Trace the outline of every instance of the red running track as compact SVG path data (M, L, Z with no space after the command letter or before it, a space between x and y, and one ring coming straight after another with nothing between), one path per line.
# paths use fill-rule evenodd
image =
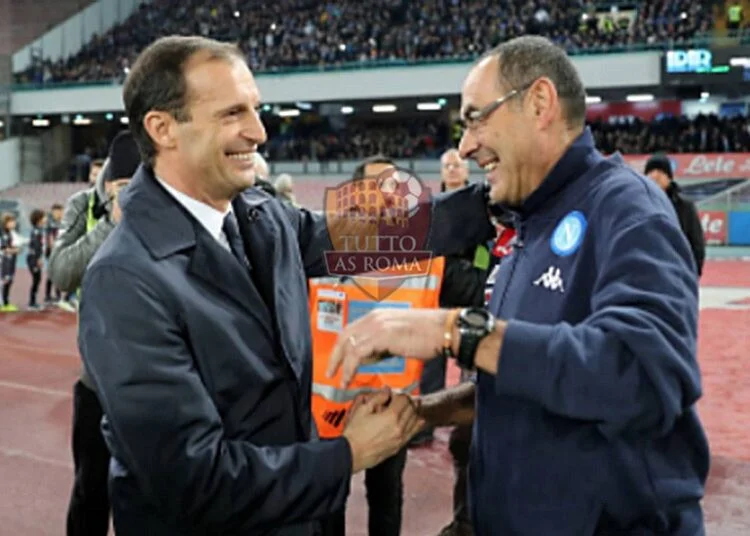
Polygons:
M0 317L0 478L3 492L0 496L0 535L38 536L56 536L64 534L64 519L72 479L69 444L71 409L70 387L75 382L79 363L75 339L75 316L61 311L6 314ZM700 321L699 357L703 372L704 396L698 406L710 440L713 456L705 506L709 536L745 536L750 534L750 421L747 417L750 404L750 368L744 363L749 357L750 337L745 330L750 326L750 308L715 307L702 309ZM439 430L437 442L432 447L410 451L405 477L404 536L433 536L450 519L452 479L450 456L447 451L447 430ZM750 263L717 261L708 263L702 284L738 288L738 297L732 304L750 303ZM366 505L360 477L355 479L348 514L348 535L366 536ZM17 304L23 304L28 286L27 274L21 270L13 295ZM451 370L452 381L456 379L456 370Z

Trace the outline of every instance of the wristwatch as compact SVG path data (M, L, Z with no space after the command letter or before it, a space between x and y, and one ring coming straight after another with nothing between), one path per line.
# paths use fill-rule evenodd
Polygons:
M463 369L470 370L474 368L475 356L477 348L482 339L484 338L495 330L495 317L484 308L472 307L461 310L457 318L456 323L460 336L459 348L456 360Z

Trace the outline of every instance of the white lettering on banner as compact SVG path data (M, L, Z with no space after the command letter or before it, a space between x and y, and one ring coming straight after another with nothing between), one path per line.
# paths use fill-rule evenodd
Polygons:
M707 244L725 244L727 239L727 213L722 211L699 211L699 217L705 240Z
M721 233L722 229L723 221L718 218L712 219L710 213L704 213L701 219L701 223L704 234L707 233Z
M696 155L682 173L686 175L701 175L719 173L726 173L730 174L734 171L735 163L735 159L727 159L721 156L712 159L704 155Z

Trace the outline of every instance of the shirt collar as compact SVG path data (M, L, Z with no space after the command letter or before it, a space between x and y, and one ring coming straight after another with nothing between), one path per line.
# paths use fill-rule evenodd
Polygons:
M230 202L226 211L222 212L177 190L160 178L156 177L157 181L210 233L215 239L221 241L221 237L224 219L228 214L234 211Z

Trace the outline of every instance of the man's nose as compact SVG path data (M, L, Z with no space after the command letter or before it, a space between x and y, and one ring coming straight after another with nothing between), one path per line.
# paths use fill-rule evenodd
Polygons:
M466 159L470 157L478 148L479 145L475 137L469 129L465 129L462 134L461 139L459 143L458 150L461 158Z
M243 136L254 141L258 145L263 145L267 140L267 134L258 112L253 111L250 115L250 117L242 132Z

